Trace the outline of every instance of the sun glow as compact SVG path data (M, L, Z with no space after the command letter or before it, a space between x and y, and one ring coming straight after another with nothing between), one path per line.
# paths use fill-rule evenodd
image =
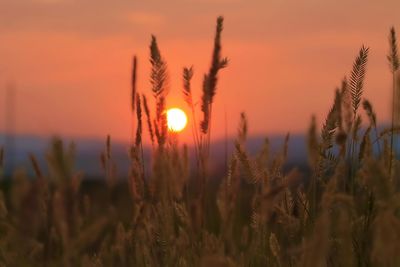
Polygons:
M178 108L172 108L167 110L167 120L168 130L172 132L179 132L183 130L186 127L187 123L187 117L184 111Z

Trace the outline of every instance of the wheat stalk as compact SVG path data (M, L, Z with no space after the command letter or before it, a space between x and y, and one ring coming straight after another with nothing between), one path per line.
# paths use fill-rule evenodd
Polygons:
M136 106L137 124L138 122L136 132L135 145L138 147L142 142L142 108L141 103L140 96L138 93L136 96Z
M131 132L131 136L132 144L134 141L134 131L135 127L134 118L136 110L135 107L136 103L137 85L137 59L136 54L133 58L132 64L131 79L131 107L132 117Z
M132 112L135 112L135 105L136 100L135 100L137 88L137 58L135 55L133 58L132 72L131 79L131 108Z
M201 129L204 135L209 132L209 126L210 122L212 105L214 97L216 93L218 78L218 74L219 70L226 67L228 63L228 58L221 58L221 35L223 28L223 17L219 16L217 19L216 32L214 42L214 46L212 60L210 68L208 73L204 75L203 82L203 91L201 109L203 113L203 119L201 123Z
M152 66L151 70L150 79L153 94L156 100L156 122L154 125L156 131L156 135L158 143L161 147L165 144L167 131L167 127L165 110L166 104L165 98L168 93L168 81L167 64L163 59L159 50L156 38L153 34L151 39L150 50L150 62Z
M374 128L375 133L375 137L378 138L377 120L375 111L374 110L371 103L367 100L364 100L363 103L363 107L366 112L370 122L370 127ZM379 141L377 143L378 151L379 155L381 152L380 143Z
M366 72L366 68L368 57L369 48L363 45L360 50L358 55L354 61L352 70L350 75L349 84L350 92L351 96L353 113L352 128L352 135L350 157L350 162L351 166L350 171L351 186L351 190L354 190L354 176L356 160L355 158L355 154L357 139L357 135L361 122L361 118L357 114L358 109L360 104L363 91L364 81Z
M188 67L184 67L183 70L183 93L184 99L187 104L191 110L193 122L191 125L192 125L192 130L193 138L195 145L196 161L199 162L200 154L199 155L200 145L199 134L197 130L197 122L193 100L192 92L191 87L191 81L193 77L194 73L193 67Z
M366 66L368 57L369 47L362 46L356 59L353 64L353 68L350 77L349 83L352 100L353 113L355 118L358 108L360 104L361 98L363 92L363 88L366 70Z
M153 146L154 144L154 133L151 121L151 116L147 100L147 98L144 94L142 96L142 100L145 113L146 117L146 120L150 137L150 139Z
M392 74L392 117L391 126L394 130L396 119L396 110L399 108L396 108L396 103L399 101L396 101L397 96L396 91L396 78L395 74L399 67L399 59L397 49L397 41L395 29L393 26L390 30L389 39L389 47L390 47L388 56L387 56ZM390 142L390 147L391 155L390 159L389 168L390 175L392 175L392 166L393 156L395 156L395 150L394 146L395 144L395 140L394 131L392 130Z

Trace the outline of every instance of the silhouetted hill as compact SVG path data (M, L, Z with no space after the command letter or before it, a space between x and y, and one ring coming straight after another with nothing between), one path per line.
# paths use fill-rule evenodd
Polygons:
M46 169L46 154L49 148L51 140L47 137L42 137L30 135L18 135L14 137L15 148L14 158L10 160L10 152L11 147L5 143L5 135L0 135L1 144L5 149L5 154L4 158L5 164L5 175L9 176L12 168L25 169L28 173L32 173L30 162L28 157L29 153L33 153L37 158L42 168ZM104 140L96 139L78 138L73 140L69 139L64 140L65 144L69 144L73 141L76 147L76 163L75 168L84 172L86 177L95 177L102 176L102 172L99 159L101 153L104 149ZM306 161L306 156L305 135L291 135L289 143L288 164L293 165L303 165ZM112 156L118 168L118 175L122 177L127 175L129 163L128 150L128 143L118 142L112 142ZM226 153L225 150L225 140L217 140L212 143L210 155L212 159L213 166L224 166ZM260 150L264 142L265 136L250 136L247 141L247 148L250 153L253 154ZM274 135L269 137L271 152L275 152L283 147L284 135ZM232 138L227 140L228 148L228 156L234 151L234 139ZM150 153L150 148L145 146L145 157L149 159ZM194 157L193 150L189 146L191 159Z

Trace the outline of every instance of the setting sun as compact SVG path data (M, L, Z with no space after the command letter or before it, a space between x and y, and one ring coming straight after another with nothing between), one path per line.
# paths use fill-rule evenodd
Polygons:
M167 123L169 131L175 132L179 132L183 130L186 126L187 122L187 117L184 111L178 108L172 108L167 110Z

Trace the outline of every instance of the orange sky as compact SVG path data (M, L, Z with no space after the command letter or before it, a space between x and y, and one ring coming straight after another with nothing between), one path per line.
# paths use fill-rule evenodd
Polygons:
M139 90L150 96L148 49L151 34L156 34L162 54L168 63L171 78L168 105L185 108L181 94L181 67L193 65L195 70L194 87L195 95L200 96L202 75L207 71L210 63L216 16L224 14L223 55L230 58L230 66L222 71L213 112L213 137L224 136L224 117L226 112L228 119L228 132L235 135L240 112L245 111L248 115L251 133L269 133L302 132L307 128L312 112L322 121L332 101L334 90L344 76L350 72L353 60L363 43L371 48L364 96L372 100L381 122L389 119L390 87L390 75L386 59L388 30L393 25L400 31L400 0L367 1L309 0L300 1L278 0L192 0L145 1L127 0L0 0L0 102L5 103L5 86L12 81L17 86L17 132L41 135L60 134L64 136L104 137L108 132L117 140L128 140L130 133L130 76L132 55L137 53L139 60ZM3 111L0 120L0 132L4 131L5 120ZM189 139L190 130L182 135Z

